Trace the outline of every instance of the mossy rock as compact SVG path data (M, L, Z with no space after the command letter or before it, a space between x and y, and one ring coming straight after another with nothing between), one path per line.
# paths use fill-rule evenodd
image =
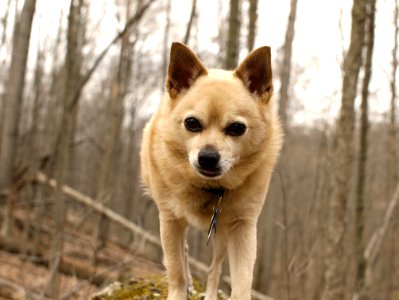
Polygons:
M132 279L121 282L118 281L113 283L101 291L95 294L91 298L91 300L158 300L167 298L167 284L165 276L154 276L149 278ZM194 280L194 290L188 298L190 300L199 300L204 298L204 290L200 283L196 280ZM218 300L226 300L228 298L221 290L218 296Z

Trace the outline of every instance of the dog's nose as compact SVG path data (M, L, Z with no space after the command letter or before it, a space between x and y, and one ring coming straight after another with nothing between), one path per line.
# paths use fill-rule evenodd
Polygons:
M201 149L198 155L198 163L200 168L208 170L213 170L218 168L218 164L220 159L220 155L216 149L213 147L208 145Z

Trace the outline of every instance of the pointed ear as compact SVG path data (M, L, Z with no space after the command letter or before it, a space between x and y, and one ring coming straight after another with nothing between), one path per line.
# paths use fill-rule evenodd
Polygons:
M268 102L273 88L272 79L271 56L271 52L270 47L265 46L255 50L248 55L235 71L235 75L243 82L244 86L248 89L250 93L255 93L259 97L263 98L263 97L267 92L268 94L266 98Z
M181 93L189 89L196 79L201 76L208 74L205 68L202 64L197 56L186 46L180 43L172 43L170 57L167 79L166 80L166 87L169 94L171 98L175 98Z

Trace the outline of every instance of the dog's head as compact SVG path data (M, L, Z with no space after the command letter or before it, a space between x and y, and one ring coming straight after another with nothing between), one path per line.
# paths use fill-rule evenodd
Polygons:
M200 185L233 187L241 183L258 165L261 159L268 154L276 156L280 144L279 123L273 111L270 101L273 90L270 48L266 47L259 48L248 55L235 71L228 71L216 69L207 70L196 55L187 47L179 43L172 43L170 61L166 83L167 93L165 124L165 138L175 160L178 171L191 181ZM272 140L273 132L278 136ZM274 164L273 159L270 168Z

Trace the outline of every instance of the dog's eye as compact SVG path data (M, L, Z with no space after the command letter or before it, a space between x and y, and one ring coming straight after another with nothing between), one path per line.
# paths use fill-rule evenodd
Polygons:
M189 117L184 120L184 125L187 130L193 132L199 132L203 129L201 124L198 119L197 119L193 117Z
M233 136L240 136L244 134L246 130L246 125L240 122L235 122L231 124L225 129L225 133L228 135Z

